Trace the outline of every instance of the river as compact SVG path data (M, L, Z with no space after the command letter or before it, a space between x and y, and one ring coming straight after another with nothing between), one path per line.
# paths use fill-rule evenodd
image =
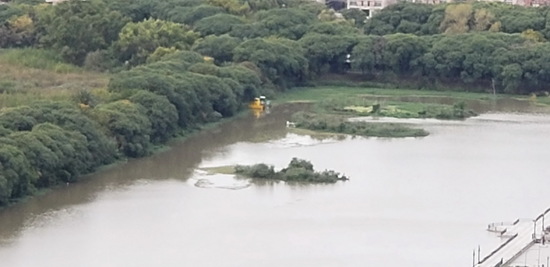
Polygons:
M384 138L316 138L290 133L284 124L291 112L301 106L278 106L263 117L244 116L172 145L171 149L148 158L138 159L94 174L77 183L65 186L4 210L0 212L0 263L2 267L43 267L76 266L84 267L207 266L283 266L294 267L313 266L456 267L471 266L473 250L480 245L482 254L488 253L499 240L484 230L489 223L534 217L550 206L550 180L548 166L550 155L550 116L536 113L506 112L497 104L491 112L463 121L417 120L432 134L423 138L388 139ZM195 186L197 180L205 177L214 183L226 183L232 179L224 175L203 176L196 168L265 162L280 168L285 166L293 156L309 160L319 169L333 169L346 174L352 180L331 185L289 185L282 183L254 183L243 189L202 188Z

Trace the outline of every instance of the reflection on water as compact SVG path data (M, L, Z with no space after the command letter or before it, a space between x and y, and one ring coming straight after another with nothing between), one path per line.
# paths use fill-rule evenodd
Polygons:
M550 116L531 114L491 113L453 123L416 122L429 130L431 135L424 138L316 138L288 132L285 123L293 111L304 107L295 105L275 107L270 114L257 118L250 116L239 118L175 144L172 149L145 159L134 160L90 176L82 182L66 186L0 212L0 262L6 267L59 266L299 266L466 266L471 263L471 251L480 244L483 253L498 241L484 230L488 223L531 217L546 209L550 200L547 164L550 148ZM327 185L288 184L270 181L254 182L242 190L227 190L194 186L202 178L214 186L243 182L224 175L209 176L194 171L198 168L265 162L282 169L293 156L310 160L317 169L333 169L351 177L350 181Z

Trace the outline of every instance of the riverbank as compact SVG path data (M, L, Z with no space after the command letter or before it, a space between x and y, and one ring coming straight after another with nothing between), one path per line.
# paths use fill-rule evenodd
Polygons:
M35 96L32 92L35 88L24 85L23 73L46 73L35 77L43 82L37 86L47 91L47 81L67 72L79 76L83 81L94 80L85 78L92 73L75 66L64 64L49 51L28 49L24 50L4 50L2 56L8 66L12 64L21 69L20 77L15 73L9 74L8 78L15 79L13 90L5 86L4 100L0 114L0 155L1 177L5 178L6 183L0 183L0 205L5 205L27 195L33 195L35 191L77 181L79 177L120 159L146 157L175 137L188 135L211 123L235 116L245 107L251 97L261 94L260 80L255 72L240 65L235 65L220 67L208 66L219 69L218 75L205 75L188 69L193 65L207 64L200 54L187 51L179 52L166 59L112 75L102 75L103 83L97 83L97 88L82 86L72 87L71 80L58 81L62 87L51 89L53 94ZM21 56L21 65L12 62L15 56Z
M487 94L480 94L457 92L420 91L416 90L387 89L349 87L315 87L313 88L295 88L279 95L273 102L277 105L285 103L310 102L316 102L312 110L321 110L330 107L336 103L341 106L348 103L341 99L352 99L352 101L366 101L362 103L353 103L350 110L334 109L330 112L339 113L344 116L372 116L372 109L366 109L367 105L372 108L375 103L381 103L381 111L385 111L384 107L399 107L394 110L394 116L414 117L410 114L419 114L419 107L449 106L441 103L424 103L431 101L436 102L449 99L453 102L458 100L471 101L493 101ZM193 128L181 128L165 143L159 143L152 146L150 152L154 154L171 148L164 144L179 142L207 128L214 128L221 123L246 115L249 112L245 109L219 121L202 124ZM367 132L367 136L395 137L418 136L424 136L428 134L417 128L412 132L403 130L402 125L397 125L398 128L389 128L377 123L378 127L382 127L382 133ZM352 127L343 127L343 129L352 129L351 132L340 132L347 134L361 134ZM117 164L126 162L126 157L118 158ZM14 198L10 202L20 202L20 198ZM101 169L105 164L97 165L96 170ZM69 114L80 114L72 109ZM385 113L379 112L376 116L381 116ZM83 112L89 115L90 111L84 110ZM46 188L56 188L54 184ZM94 135L96 130L89 129ZM402 110L408 110L409 113L403 113ZM39 192L43 192L44 188L39 188ZM73 183L80 178L68 182ZM52 166L53 171L58 167ZM61 185L67 183L62 180ZM78 115L77 118L86 118ZM334 99L340 100L334 103ZM137 134L132 138L138 138ZM320 129L312 129L317 131ZM90 172L82 172L81 174Z

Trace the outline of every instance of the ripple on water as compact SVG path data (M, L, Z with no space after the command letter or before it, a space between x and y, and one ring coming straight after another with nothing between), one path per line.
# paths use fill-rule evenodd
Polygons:
M288 133L284 138L270 141L265 145L269 148L285 148L300 147L313 146L323 144L337 143L335 142L341 141L333 136L323 135L324 136L301 135L292 133Z
M213 188L218 189L239 190L249 188L251 183L247 180L240 180L235 178L235 175L221 174L209 174L203 170L195 170L195 174L188 182L196 187L201 188Z

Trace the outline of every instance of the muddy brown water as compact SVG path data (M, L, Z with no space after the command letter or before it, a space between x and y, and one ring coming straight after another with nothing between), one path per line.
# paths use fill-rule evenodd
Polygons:
M317 138L289 133L284 123L292 112L303 106L278 106L261 118L247 116L234 120L173 145L172 149L144 159L133 160L90 176L80 183L68 185L0 212L0 263L1 267L116 266L297 266L363 266L410 267L471 266L473 249L480 245L483 255L499 241L484 229L489 223L534 217L550 206L550 171L547 166L550 155L550 118L547 114L521 113L512 105L513 113L503 112L504 108L464 121L413 120L432 133L426 138L387 139L383 138ZM224 187L203 188L194 186L198 179L206 179L213 184L223 184L233 179L225 175L205 176L198 168L238 164L269 163L279 168L285 166L293 156L310 160L317 169L334 169L351 177L351 181L328 185L289 185L282 183L254 183L239 190L230 190Z

